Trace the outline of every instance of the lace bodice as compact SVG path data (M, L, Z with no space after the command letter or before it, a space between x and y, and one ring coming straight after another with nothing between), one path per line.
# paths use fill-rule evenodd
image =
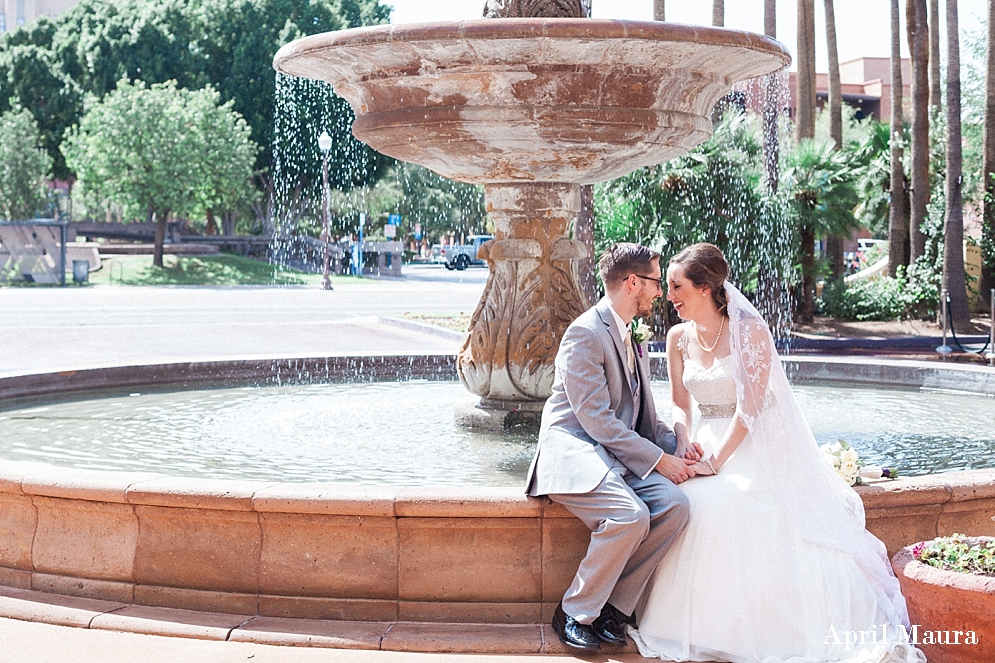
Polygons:
M690 359L687 349L688 335L686 331L680 337L679 346L684 360L683 383L697 403L701 405L735 405L737 401L736 396L736 388L732 366L731 355L716 359L710 367L706 368L695 360Z

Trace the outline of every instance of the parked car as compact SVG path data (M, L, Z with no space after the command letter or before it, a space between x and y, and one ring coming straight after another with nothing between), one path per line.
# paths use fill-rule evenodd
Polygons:
M465 270L470 264L477 265L485 263L477 257L479 247L485 242L493 239L493 235L472 235L467 238L470 243L462 245L449 245L435 244L432 249L432 262L444 264L447 269Z

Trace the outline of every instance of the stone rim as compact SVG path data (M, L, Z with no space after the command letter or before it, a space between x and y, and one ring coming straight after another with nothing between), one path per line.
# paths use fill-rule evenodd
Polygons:
M434 22L369 26L307 36L284 45L275 55L273 65L278 72L289 73L283 67L293 59L331 48L391 43L475 39L513 39L536 38L565 39L636 39L658 41L676 41L726 47L742 48L765 53L780 59L782 64L776 71L788 66L792 59L786 47L774 39L758 34L739 30L664 22L603 19L549 18L509 18L505 19L479 19L456 22Z

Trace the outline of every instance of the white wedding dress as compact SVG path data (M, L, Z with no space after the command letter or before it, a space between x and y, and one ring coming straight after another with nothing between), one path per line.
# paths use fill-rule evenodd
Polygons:
M643 656L679 661L718 661L780 663L803 663L829 661L919 662L926 659L917 649L882 639L880 624L894 624L905 605L899 593L900 610L874 590L866 572L851 553L802 538L790 505L796 500L780 480L754 437L762 432L754 427L717 475L694 478L680 485L692 505L689 523L653 576L637 611L638 630L630 630ZM734 355L728 355L707 368L688 358L684 345L683 381L702 413L692 438L702 445L707 457L715 452L738 406ZM846 646L848 632L868 631L873 625L877 630L877 644Z

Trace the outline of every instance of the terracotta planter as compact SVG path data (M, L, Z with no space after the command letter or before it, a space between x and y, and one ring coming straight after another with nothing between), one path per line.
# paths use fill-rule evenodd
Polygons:
M896 552L892 564L908 604L911 623L918 626L919 645L931 663L976 663L982 661L995 661L995 578L944 570L921 563L914 558L911 545ZM976 644L969 643L969 632L974 632ZM993 537L978 537L972 541L990 541Z

